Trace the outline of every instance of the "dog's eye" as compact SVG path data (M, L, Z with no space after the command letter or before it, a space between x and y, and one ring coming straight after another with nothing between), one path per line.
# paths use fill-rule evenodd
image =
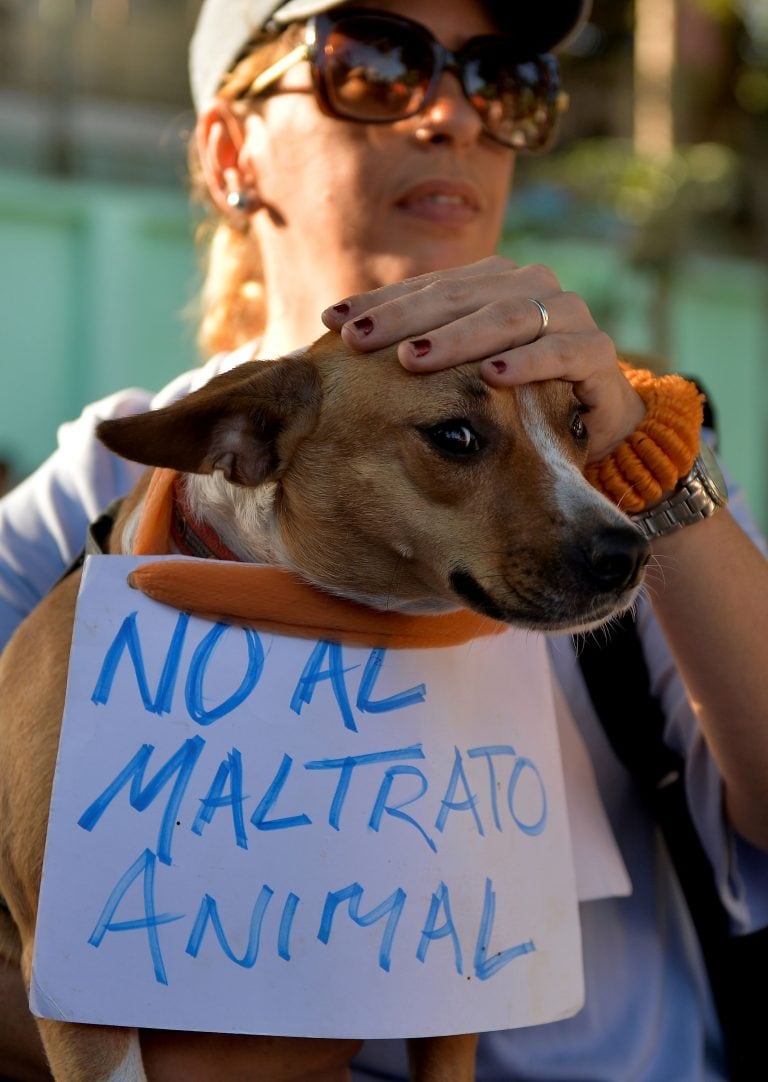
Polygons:
M429 441L437 450L455 457L463 457L472 455L481 450L481 442L475 431L466 423L459 421L449 421L424 429L424 434Z
M581 442L587 439L588 435L587 429L582 419L582 414L589 412L585 406L580 406L574 413L571 423L570 430L572 435L576 441Z

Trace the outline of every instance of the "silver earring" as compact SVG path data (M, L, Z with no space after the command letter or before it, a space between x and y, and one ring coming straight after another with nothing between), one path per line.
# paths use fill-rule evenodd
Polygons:
M227 205L233 210L241 212L246 212L251 208L252 204L250 196L244 191L229 191L226 196Z

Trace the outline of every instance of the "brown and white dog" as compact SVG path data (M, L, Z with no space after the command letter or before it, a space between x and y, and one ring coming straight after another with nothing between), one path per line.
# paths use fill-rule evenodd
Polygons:
M383 608L419 614L467 607L497 620L541 631L594 627L631 604L641 583L648 546L623 515L583 480L588 441L570 384L552 381L504 391L488 388L472 364L426 376L405 372L391 348L363 357L350 355L337 335L328 334L308 350L279 361L244 364L169 408L102 424L98 434L111 449L133 460L183 472L186 509L197 526L214 532L239 559L285 566L321 590ZM55 764L79 574L60 583L16 633L0 661L0 890L9 911L0 910L0 955L19 967L29 983L50 790ZM146 1079L253 1078L268 1082L342 1082L358 1042L171 1034L138 1038L134 1030L38 1020L53 1076L62 1082L142 1082ZM425 1082L467 1082L474 1077L474 1036L410 1041L412 1076ZM125 502L110 544L111 552L130 552L145 484Z

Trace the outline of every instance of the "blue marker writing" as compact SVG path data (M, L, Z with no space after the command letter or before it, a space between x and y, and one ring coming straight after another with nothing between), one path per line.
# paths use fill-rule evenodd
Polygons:
M406 899L406 893L402 888L398 888L386 899L366 914L360 914L360 903L364 892L361 885L356 882L336 892L329 892L326 899L317 938L326 945L330 940L335 912L344 901L348 902L348 915L359 927L367 927L386 917L387 919L379 950L378 963L382 970L389 972L391 965L391 953L393 940Z
M290 709L299 716L303 706L311 701L317 684L326 680L330 681L334 696L342 717L345 728L356 732L357 728L351 706L345 680L345 673L359 667L357 664L346 670L343 666L342 648L339 643L320 641L315 645L300 677L290 702ZM327 653L329 661L327 670L321 667Z
M476 824L477 830L480 836L485 836L481 820L477 810L478 796L471 792L464 770L462 757L458 747L454 747L454 764L445 795L442 800L435 826L438 831L443 832L449 811L471 811ZM453 798L460 783L467 797L460 801Z
M403 807L410 805L422 797L427 791L428 783L424 774L417 768L408 764L403 764L391 767L385 772L372 812L369 822L369 827L375 831L379 832L382 815L385 813L390 816L409 823L416 828L433 852L437 852L436 844L416 820L402 811ZM387 804L395 777L403 775L417 776L420 780L420 788L418 792L396 804Z
M366 663L361 680L356 703L357 709L363 713L378 714L400 710L424 701L426 697L426 687L423 683L393 695L383 700L373 701L371 696L382 667L386 654L386 650L382 648L372 650Z
M264 652L258 634L252 630L232 627L218 622L205 636L195 649L188 671L185 690L186 705L190 717L202 725L208 725L236 709L251 693L261 677L264 665ZM240 685L231 695L216 707L207 710L204 704L203 684L207 668L219 642L227 632L244 636L247 649L247 662Z
M508 805L513 818L518 827L526 834L530 836L535 836L541 833L546 827L548 807L545 787L539 771L533 761L525 757L521 757L516 762L508 786ZM541 810L539 818L530 823L523 822L515 811L515 794L521 777L526 770L533 772L540 791L541 801Z
M96 705L104 705L108 702L119 663L126 649L132 662L137 685L144 708L149 712L160 715L170 712L177 678L182 649L190 617L184 613L179 613L154 698L150 692L137 624L137 611L125 618L106 654L91 699Z
M248 848L244 821L243 802L247 798L243 793L243 773L241 752L237 748L233 748L226 760L220 763L215 777L206 796L200 799L201 806L191 828L194 833L201 836L205 825L210 824L217 809L223 807L231 807L235 838L237 846L244 849ZM229 781L229 793L223 790Z
M287 961L291 961L290 946L290 936L295 915L298 906L300 902L300 897L292 892L290 892L286 900L281 918L278 936L278 956Z
M290 703L290 708L299 715L303 707L311 701L317 684L329 680L345 728L358 732L345 675L360 667L356 664L345 668L343 662L343 649L339 643L320 641L315 645L300 677ZM375 648L369 655L364 667L355 703L357 710L363 713L378 714L400 710L424 701L426 697L426 688L423 683L380 700L373 700L372 695L387 652L381 648ZM322 668L327 654L329 667Z
M161 925L179 920L185 914L156 914L154 895L155 856L148 848L137 859L120 879L111 893L87 942L95 947L99 948L107 931L118 933L146 929L155 977L158 983L167 985L168 981L161 951L157 928ZM143 876L144 917L114 923L113 918L125 895L138 876Z
M198 956L206 929L209 923L213 926L218 942L227 958L244 968L252 968L258 958L262 925L266 911L274 892L269 886L263 885L252 910L247 946L241 957L236 955L228 940L221 921L216 900L209 894L204 895L186 947L186 953L194 958Z
M501 755L509 755L514 757L517 753L511 745L495 745L467 749L467 754L469 758L485 757L488 764L490 797L494 822L498 831L502 831L497 798L497 781L493 757Z
M422 964L425 960L428 948L433 941L449 936L453 944L456 970L459 975L463 974L462 952L458 935L451 912L449 891L445 883L441 882L438 887L437 891L433 893L429 911L417 951L417 958ZM441 908L445 914L444 923L438 927L436 922Z
M341 812L351 782L353 770L359 766L383 763L411 758L425 759L420 743L409 747L335 759L310 761L304 764L306 770L339 770L340 774L335 793L329 811L329 825L338 832Z
M304 813L292 816L269 820L267 816L278 799L289 775L293 764L292 757L284 753L279 767L273 780L251 816L251 823L261 831L273 831L311 824L311 819Z
M516 958L535 951L535 945L530 939L502 951L489 955L489 947L495 918L496 898L491 879L486 878L484 906L479 929L474 960L475 975L481 980L487 980Z
M199 735L185 741L173 756L160 768L152 779L144 786L144 774L155 747L145 743L116 777L82 814L77 825L90 832L94 828L116 795L130 782L129 802L132 807L140 812L146 810L172 776L177 775L163 811L158 837L157 852L158 859L165 864L171 864L171 852L174 827L179 809L195 766L206 743Z

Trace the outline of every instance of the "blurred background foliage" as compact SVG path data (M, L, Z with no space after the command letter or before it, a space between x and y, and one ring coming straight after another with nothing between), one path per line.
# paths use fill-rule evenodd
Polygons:
M631 245L638 260L662 261L679 254L682 249L733 253L763 259L768 258L768 0L595 0L591 21L562 62L572 104L564 121L558 148L544 157L520 160L519 177L523 199L515 213L532 216L540 228L555 228L565 215L574 231L613 237ZM675 18L674 41L667 40L668 78L656 68L657 85L644 86L635 31L643 10L659 38L670 38L669 28L662 21L670 12ZM653 132L653 108L661 95L667 112L668 138Z

